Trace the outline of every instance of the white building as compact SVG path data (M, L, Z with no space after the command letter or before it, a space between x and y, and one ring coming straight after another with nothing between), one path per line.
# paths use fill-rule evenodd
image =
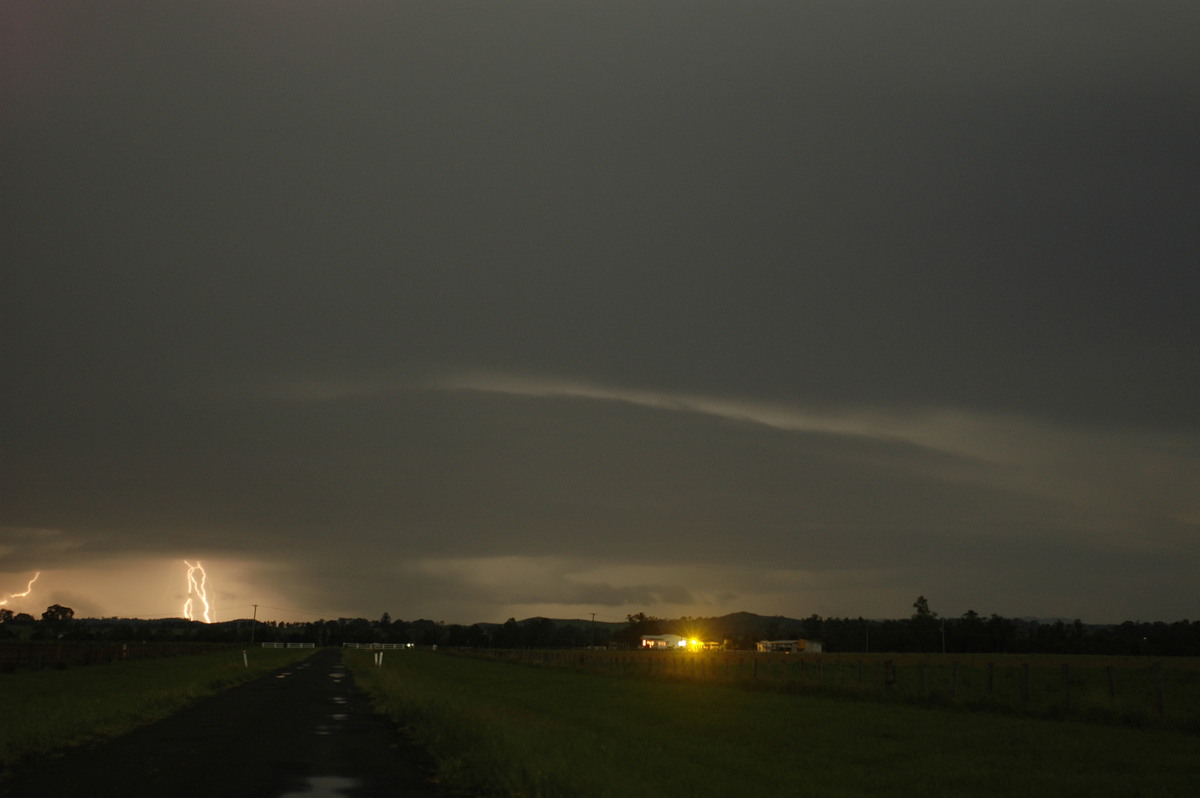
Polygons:
M660 650L672 650L686 646L687 642L686 638L673 634L665 634L663 635L643 635L641 638L641 648L645 649Z

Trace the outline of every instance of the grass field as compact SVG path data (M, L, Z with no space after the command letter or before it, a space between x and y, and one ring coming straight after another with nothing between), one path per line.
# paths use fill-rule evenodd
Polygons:
M1025 655L851 654L793 655L744 652L644 652L500 650L480 649L472 655L596 673L712 683L934 705L1055 718L1069 718L1200 732L1200 658L1175 658L1156 660L1138 657Z
M443 782L472 794L519 796L723 796L748 794L850 796L1191 796L1200 782L1200 737L1171 730L1098 724L919 706L901 701L857 700L802 692L754 689L701 680L631 678L418 651L388 652L381 668L374 667L370 652L348 652L346 659L358 682L375 696L381 710L409 728L437 757Z
M248 649L245 661L241 649L163 659L129 661L60 670L27 671L0 675L0 766L5 766L27 756L40 754L119 734L169 715L202 697L261 676L270 671L312 655L313 649Z

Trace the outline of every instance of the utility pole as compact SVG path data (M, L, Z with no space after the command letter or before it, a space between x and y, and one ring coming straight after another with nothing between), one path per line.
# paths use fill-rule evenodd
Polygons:
M250 643L253 644L254 643L256 624L257 609L258 605L254 604L253 606L254 610L251 629Z
M595 643L594 644L595 638L594 634L595 628L595 612L591 612L590 644L589 648L594 647Z

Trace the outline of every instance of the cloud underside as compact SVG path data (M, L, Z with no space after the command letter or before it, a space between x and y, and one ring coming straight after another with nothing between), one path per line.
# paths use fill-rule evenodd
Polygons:
M22 4L0 50L2 278L0 289L0 596L45 568L37 587L98 597L119 563L214 558L252 606L256 590L284 591L314 611L480 619L488 608L701 608L906 614L915 593L1006 613L1169 616L1195 604L1200 481L1197 399L1197 134L1200 124L1200 12L1194 2L1055 4L914 2L661 2L459 4L366 0L351 7L186 4L153 16L113 3L56 11L51 4Z
M1145 533L1132 541L1126 535L1130 515L1116 495L1106 507L1072 480L1042 480L1038 460L1059 462L1061 442L1039 450L1037 442L1065 437L1084 453L1104 442L1033 423L1023 440L1013 419L995 420L998 431L983 435L989 419L958 420L976 433L969 448L937 421L876 413L830 420L812 412L626 391L552 381L463 375L440 387L307 390L244 398L234 410L214 405L196 429L176 418L133 442L115 434L92 439L69 470L29 472L16 494L28 515L54 519L54 528L9 530L21 539L7 551L10 568L66 566L133 548L165 555L182 550L268 562L273 551L304 575L289 587L311 605L337 595L350 607L382 593L413 607L433 606L433 596L480 613L489 605L583 612L589 605L613 611L739 609L738 601L810 602L837 613L836 595L854 606L896 602L907 592L952 591L964 601L996 591L1052 596L1063 602L1064 584L1083 590L1088 576L1129 566L1182 575L1196 551L1180 546L1190 527L1168 513L1136 516ZM1140 477L1118 462L1093 474L1110 486ZM1120 435L1107 444L1131 445Z

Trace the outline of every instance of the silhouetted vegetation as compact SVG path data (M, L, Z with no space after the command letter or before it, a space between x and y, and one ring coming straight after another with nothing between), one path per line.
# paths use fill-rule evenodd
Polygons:
M246 619L217 623L172 619L75 618L72 608L52 604L39 620L28 614L0 611L0 639L34 640L240 643L249 642L311 643L318 646L381 643L460 648L559 649L595 647L636 648L642 635L672 633L712 641L730 650L752 650L758 640L803 638L822 641L826 652L961 653L1032 653L1179 656L1200 656L1200 621L1151 622L1129 621L1115 625L1084 624L1081 620L1009 618L969 611L958 617L940 617L922 595L914 603L911 617L886 620L811 616L800 619L741 612L718 617L664 619L642 613L627 615L625 623L539 618L469 625L449 624L423 619L404 621L383 613L380 619L342 618L290 623Z

